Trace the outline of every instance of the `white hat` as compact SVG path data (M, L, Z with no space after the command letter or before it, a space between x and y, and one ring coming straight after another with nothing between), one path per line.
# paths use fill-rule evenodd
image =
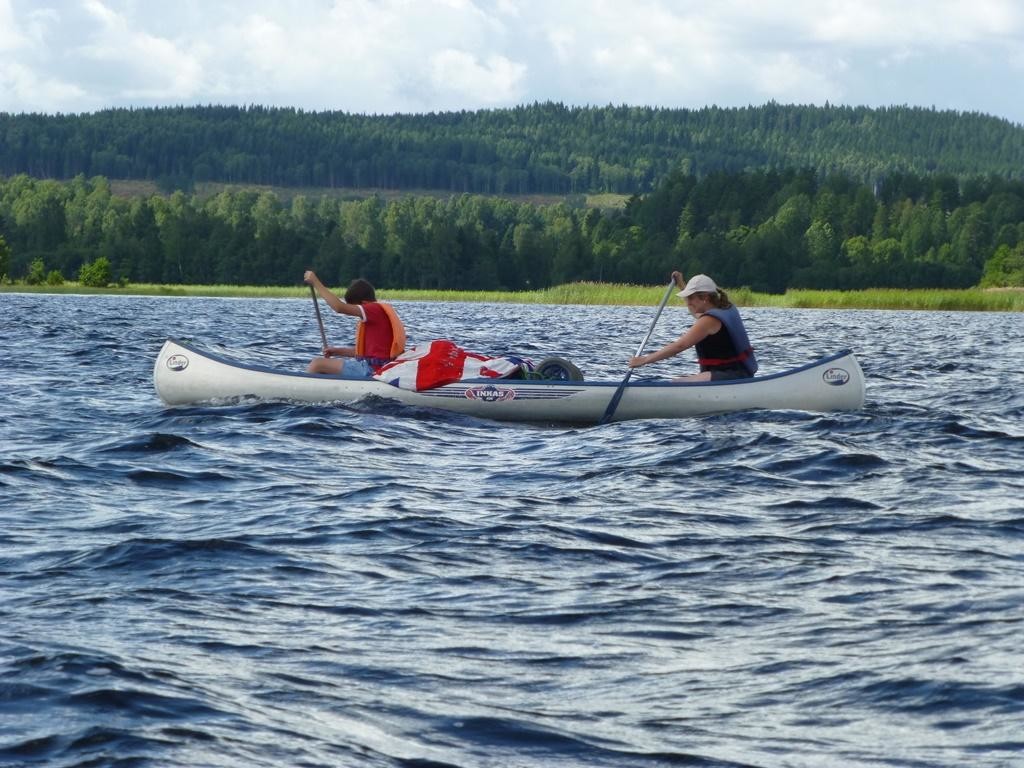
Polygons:
M686 298L697 293L707 293L714 294L718 292L717 286L711 278L703 274L698 274L691 278L684 289L676 294L679 298Z

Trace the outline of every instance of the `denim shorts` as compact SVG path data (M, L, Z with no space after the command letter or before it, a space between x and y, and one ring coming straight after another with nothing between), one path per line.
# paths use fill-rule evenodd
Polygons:
M711 369L711 380L715 381L734 380L738 379L751 378L751 375L745 367L735 368Z
M373 374L373 370L367 361L361 358L353 357L345 358L340 375L341 378L350 379L362 379L371 378Z

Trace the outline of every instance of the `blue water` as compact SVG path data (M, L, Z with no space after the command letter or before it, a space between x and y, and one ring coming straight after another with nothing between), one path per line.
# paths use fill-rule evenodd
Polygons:
M614 766L1024 766L1024 315L857 311L743 310L766 373L844 348L857 350L867 377L867 405L856 413L755 412L677 421L634 421L584 429L503 424L377 402L321 407L276 403L168 409L153 394L151 365L165 336L179 337L241 359L301 369L320 344L310 301L0 295L0 764L7 766ZM449 336L475 352L567 356L591 378L618 379L649 324L654 309L398 303L414 341ZM652 344L674 338L689 322L675 305L663 314ZM330 342L345 343L352 326L334 315L327 318ZM642 375L693 371L686 354Z

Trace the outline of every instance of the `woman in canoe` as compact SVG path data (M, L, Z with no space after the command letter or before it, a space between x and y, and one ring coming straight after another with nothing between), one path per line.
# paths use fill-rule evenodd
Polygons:
M333 309L340 314L348 315L358 318L355 347L324 347L323 356L314 358L307 368L307 372L317 374L332 374L355 379L372 377L375 369L391 360L403 352L406 340L404 328L396 312L390 305L377 302L373 285L362 278L353 281L347 289L343 300L326 288L312 270L304 272L304 282L312 286L320 297Z
M672 278L682 290L676 295L686 300L688 312L696 318L694 324L676 340L649 354L633 357L628 364L631 369L672 357L689 348L696 347L701 372L675 379L677 381L717 381L752 377L757 370L757 362L738 311L723 290L719 289L711 278L702 274L694 276L683 286L683 275L677 271L672 273Z

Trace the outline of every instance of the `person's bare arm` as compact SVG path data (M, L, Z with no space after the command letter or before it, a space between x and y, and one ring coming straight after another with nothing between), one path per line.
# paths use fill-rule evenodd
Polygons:
M660 349L648 354L634 357L628 362L631 369L672 357L692 347L708 336L718 331L721 327L721 321L709 315L703 315L697 319L689 329L676 340L665 345Z
M335 312L356 317L360 319L364 319L363 309L357 304L350 304L345 302L337 296L326 287L312 270L307 270L304 275L304 282L314 287L317 293Z

